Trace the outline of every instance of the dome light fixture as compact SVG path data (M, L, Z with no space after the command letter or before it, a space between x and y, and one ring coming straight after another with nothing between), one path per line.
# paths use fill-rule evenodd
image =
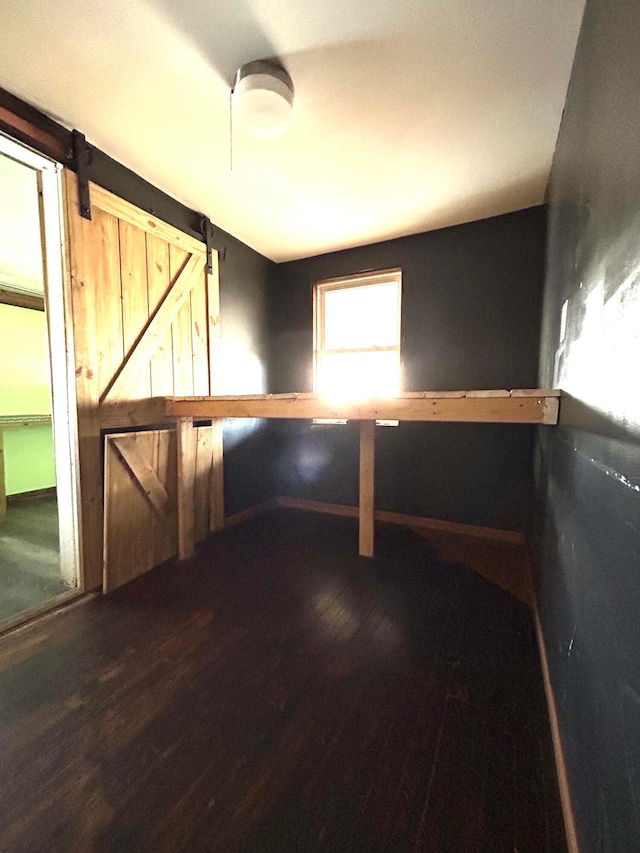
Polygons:
M254 60L243 65L236 73L231 95L231 106L234 124L260 136L276 136L282 134L292 125L293 117L294 85L289 75L282 66L267 60Z

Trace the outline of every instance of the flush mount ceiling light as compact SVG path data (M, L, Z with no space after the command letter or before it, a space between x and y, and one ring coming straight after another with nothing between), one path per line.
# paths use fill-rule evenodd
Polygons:
M274 136L282 134L292 125L293 117L294 85L289 75L281 66L266 60L257 60L245 64L236 73L233 87L231 91L231 104L233 120L239 126L261 136Z

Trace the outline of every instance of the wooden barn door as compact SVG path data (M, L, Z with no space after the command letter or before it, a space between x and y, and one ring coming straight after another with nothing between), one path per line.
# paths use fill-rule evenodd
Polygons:
M80 217L76 176L67 170L65 179L68 249L71 279L79 441L82 547L85 589L93 589L103 581L104 474L103 436L110 432L165 424L163 396L172 395L207 395L215 392L219 345L219 305L217 257L213 252L213 272L206 272L206 245L91 183L91 221ZM221 465L213 475L210 529L219 527L223 518ZM149 542L149 553L138 554L141 566L148 567L172 554L154 551L155 545ZM221 422L215 422L210 431L215 460L221 458ZM150 468L159 457L145 451Z

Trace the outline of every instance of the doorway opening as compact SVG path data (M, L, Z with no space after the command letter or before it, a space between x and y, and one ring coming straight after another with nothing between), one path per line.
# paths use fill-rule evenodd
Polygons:
M0 630L81 592L78 526L77 443L72 355L71 324L67 319L60 165L5 136L0 133Z

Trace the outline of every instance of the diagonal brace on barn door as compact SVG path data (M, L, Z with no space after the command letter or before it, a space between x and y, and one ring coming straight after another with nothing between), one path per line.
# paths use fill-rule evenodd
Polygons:
M201 255L192 254L188 260L154 313L150 318L113 378L101 396L100 403L115 401L122 398L130 388L141 368L148 365L166 333L203 272L203 259Z
M169 497L164 487L160 481L154 469L142 452L135 436L109 436L108 439L150 505L162 520L168 520L168 509Z

